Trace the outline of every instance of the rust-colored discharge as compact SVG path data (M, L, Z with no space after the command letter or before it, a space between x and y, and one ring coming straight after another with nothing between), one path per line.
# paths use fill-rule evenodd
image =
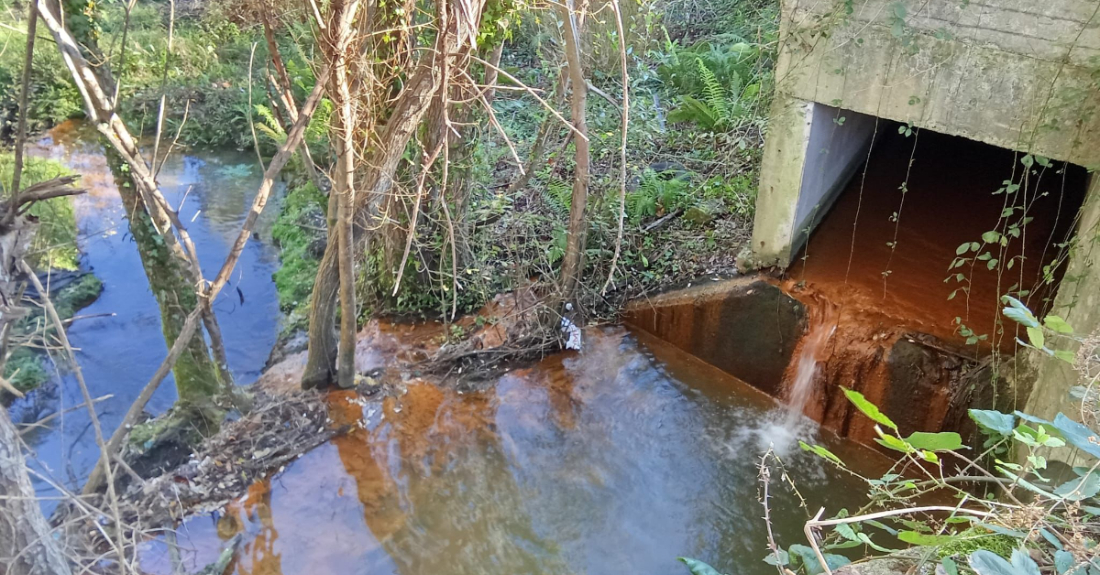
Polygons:
M376 539L384 544L405 526L410 511L404 478L410 475L428 475L438 472L461 447L495 439L494 407L486 395L481 393L462 394L422 381L410 382L400 397L386 397L382 403L383 421L372 429L357 425L352 432L332 439L345 470L355 481L358 499L363 506L364 520ZM331 416L336 423L358 424L364 416L354 392L333 392L329 398ZM409 466L421 466L415 471Z
M1061 174L1062 164L1028 176L1028 185L1014 194L993 194L1009 180L1020 182L1023 168L1016 153L970 141L924 131L918 140L897 135L887 127L872 155L865 177L858 173L811 237L800 264L794 265L780 287L807 306L811 335L824 324L836 327L824 352L819 354L819 367L804 414L847 437L867 444L875 438L874 423L857 412L844 395L842 386L860 392L897 422L902 432L958 430L974 390L967 383L967 359L991 352L995 341L1001 352L1013 352L1016 325L1009 321L1003 334L996 333L1001 294L1024 287L1032 292L1030 304L1038 309L1053 287L1042 282L1043 265L1058 256L1057 244L1069 233L1084 189L1084 173L1072 166ZM961 243L982 242L983 232L1004 227L1005 208L1026 200L1030 220L1020 238L1013 238L1007 247L981 246L1001 262L991 271L983 260L949 271ZM956 320L988 338L975 345L967 345ZM783 396L789 396L796 366L793 361L784 377ZM805 336L793 356L797 358L810 338ZM965 273L968 283L956 282L956 273ZM970 288L950 298L951 292L963 286ZM1019 220L1020 211L1006 219Z
M932 335L950 343L963 344L966 339L957 329L955 318L989 339L978 346L984 354L996 338L1002 351L1014 351L1014 333L996 334L996 321L1001 310L1000 295L1019 289L1031 289L1030 304L1037 308L1052 290L1042 284L1042 269L1060 253L1055 244L1063 241L1071 228L1085 189L1084 169L1059 163L1043 170L1037 163L1018 192L993 195L1006 181L1023 182L1021 154L961 138L921 130L919 137L903 137L887 126L871 154L865 177L858 172L812 235L799 263L791 267L790 277L806 283L817 294L841 307L846 314ZM983 245L982 234L1021 219L1020 209L1003 218L1002 213L1014 204L1028 204L1027 217L1033 217L1019 238L1012 238L1007 248ZM992 271L985 261L976 261L951 270L958 246L975 241L1000 262ZM954 290L969 286L969 293L960 289L952 300L947 299ZM961 284L953 277L960 272L967 277Z

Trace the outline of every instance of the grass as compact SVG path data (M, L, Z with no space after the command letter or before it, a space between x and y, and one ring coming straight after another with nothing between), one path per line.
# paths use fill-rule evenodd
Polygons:
M158 107L162 93L167 95L166 138L180 132L179 142L188 146L251 148L248 92L250 51L258 31L244 32L221 11L228 9L214 3L197 15L179 15L176 21L172 57L165 67L168 15L168 3L152 2L134 4L124 47L122 41L125 18L125 3L98 3L95 22L100 30L98 42L113 64L112 73L120 85L120 114L133 132L148 135L155 132ZM35 54L28 120L31 133L41 132L65 120L83 116L83 102L51 40L40 25ZM0 137L10 141L14 133L25 46L23 3L17 11L13 0L0 0L0 59ZM294 58L286 56L296 79L304 82L310 71ZM257 104L266 101L261 65L254 75ZM255 61L267 61L261 41ZM184 109L188 108L188 120L183 123Z
M273 277L278 292L281 309L288 315L283 329L288 333L304 326L307 320L310 297L325 239L324 229L326 198L311 182L292 187L286 194L281 211L273 228L273 236L279 247L282 265Z
M30 208L30 213L39 219L39 227L29 252L28 263L36 269L45 269L76 270L79 266L79 253L76 242L78 231L71 197L62 197L36 203ZM30 157L26 157L21 182L23 188L58 177L71 174L62 165L54 161ZM14 158L11 153L0 154L0 185L4 189L2 196L7 197L11 186Z

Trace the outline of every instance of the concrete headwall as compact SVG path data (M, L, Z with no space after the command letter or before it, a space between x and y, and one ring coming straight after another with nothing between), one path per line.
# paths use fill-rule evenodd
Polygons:
M1100 167L1100 0L782 0L776 91L765 149L751 252L756 266L787 268L804 238L803 230L828 208L832 186L850 173L874 128L878 118L1093 168ZM1076 237L1052 311L1063 317L1083 336L1100 329L1100 177L1094 176L1077 224ZM1015 405L1043 418L1079 411L1069 398L1069 388L1077 383L1078 375L1068 364L1039 353L1019 354L1031 369L1017 371L1020 389L1033 389ZM830 121L839 115L848 116L843 125Z
M833 106L863 114L1091 167L1100 164L1100 107L1094 75L1100 68L1100 4L1092 0L970 0L784 0L782 7L779 57L776 73L776 93L765 151L758 210L752 247L757 264L787 266L799 239L800 220L789 208L801 204L808 143L819 138L812 128L815 105Z

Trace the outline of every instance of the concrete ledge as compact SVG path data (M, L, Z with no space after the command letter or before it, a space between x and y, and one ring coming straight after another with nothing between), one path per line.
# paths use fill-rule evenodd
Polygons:
M805 310L801 303L785 294L778 288L758 278L746 277L718 282L703 280L704 284L629 304L623 320L632 327L646 332L677 347L773 396L779 396L783 376L806 325Z

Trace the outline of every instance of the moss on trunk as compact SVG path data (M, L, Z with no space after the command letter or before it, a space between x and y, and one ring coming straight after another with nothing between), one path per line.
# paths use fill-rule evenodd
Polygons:
M130 232L136 244L152 291L160 307L162 328L167 347L173 345L187 317L198 303L196 290L188 278L188 262L182 260L170 251L163 238L155 228L142 199L129 178L121 175L126 173L122 159L112 150L107 148L107 155L129 222ZM211 405L221 386L220 376L201 331L198 330L172 369L179 400L183 404L193 406Z

